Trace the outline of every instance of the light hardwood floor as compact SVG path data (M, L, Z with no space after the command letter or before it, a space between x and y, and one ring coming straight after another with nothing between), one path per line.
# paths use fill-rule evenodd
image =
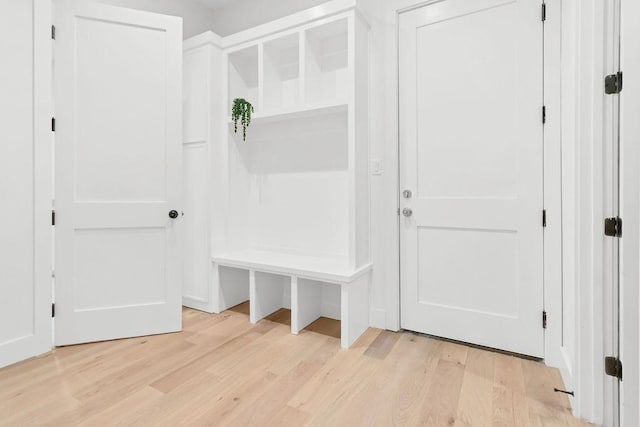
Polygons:
M184 309L184 333L99 343L57 349L50 354L0 370L0 426L71 425L105 426L110 425L186 426L197 425L282 426L313 425L344 426L374 425L485 426L571 426L584 425L571 416L567 397L553 391L563 387L558 371L535 362L406 333L393 333L370 328L350 350L340 350L339 323L323 319L298 336L292 336L288 326L289 312L283 310L256 325L249 324L245 305L218 316Z

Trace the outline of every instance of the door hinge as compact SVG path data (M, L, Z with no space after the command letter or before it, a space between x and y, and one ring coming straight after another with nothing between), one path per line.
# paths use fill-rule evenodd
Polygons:
M604 232L606 236L622 238L622 219L618 217L614 218L609 218L605 219Z
M51 39L54 40L56 39L56 29L55 25L52 25L51 28Z
M546 110L546 106L543 106L542 109L542 123L545 124L546 124L546 116L547 118Z
M55 318L55 303L52 303L51 308L51 317L54 318Z
M542 313L542 325L543 329L547 329L547 313L548 312L544 311Z
M605 77L605 94L617 94L621 92L623 87L623 75L622 71L617 72L617 73L609 75Z
M51 131L54 132L56 131L56 121L55 117L52 117L51 122Z
M541 10L541 19L543 22L546 21L546 4L544 3L542 3Z
M51 213L51 225L54 226L56 225L56 214L55 210L52 210Z
M605 357L605 371L606 375L618 378L620 380L622 380L622 362L618 358L614 357Z
M542 225L543 227L547 227L547 214L546 209L542 211Z

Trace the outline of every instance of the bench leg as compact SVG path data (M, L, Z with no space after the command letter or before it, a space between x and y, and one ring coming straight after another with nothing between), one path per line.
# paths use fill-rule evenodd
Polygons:
M369 325L369 294L370 274L366 274L357 279L352 283L348 285L342 286L341 305L341 346L346 349L350 347L367 329Z

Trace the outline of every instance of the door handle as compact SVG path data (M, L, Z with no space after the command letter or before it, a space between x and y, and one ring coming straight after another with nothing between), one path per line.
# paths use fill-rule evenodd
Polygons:
M169 216L171 219L175 219L178 218L179 214L178 211L174 210L172 210L169 212Z
M413 213L412 209L408 208L404 208L402 212L405 217L411 217Z

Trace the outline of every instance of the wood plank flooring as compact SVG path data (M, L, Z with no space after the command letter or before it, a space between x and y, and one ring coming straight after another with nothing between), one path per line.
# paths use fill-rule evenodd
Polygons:
M540 363L416 335L369 329L350 351L340 349L339 322L322 319L297 337L289 334L290 313L284 309L254 326L249 323L245 305L219 315L213 315L184 309L184 333L98 343L57 349L50 354L0 370L0 426L70 426L79 425L204 426L208 425L269 426L325 425L330 426L390 425L467 426L586 426L572 417L567 397L552 390L563 387L559 372Z

